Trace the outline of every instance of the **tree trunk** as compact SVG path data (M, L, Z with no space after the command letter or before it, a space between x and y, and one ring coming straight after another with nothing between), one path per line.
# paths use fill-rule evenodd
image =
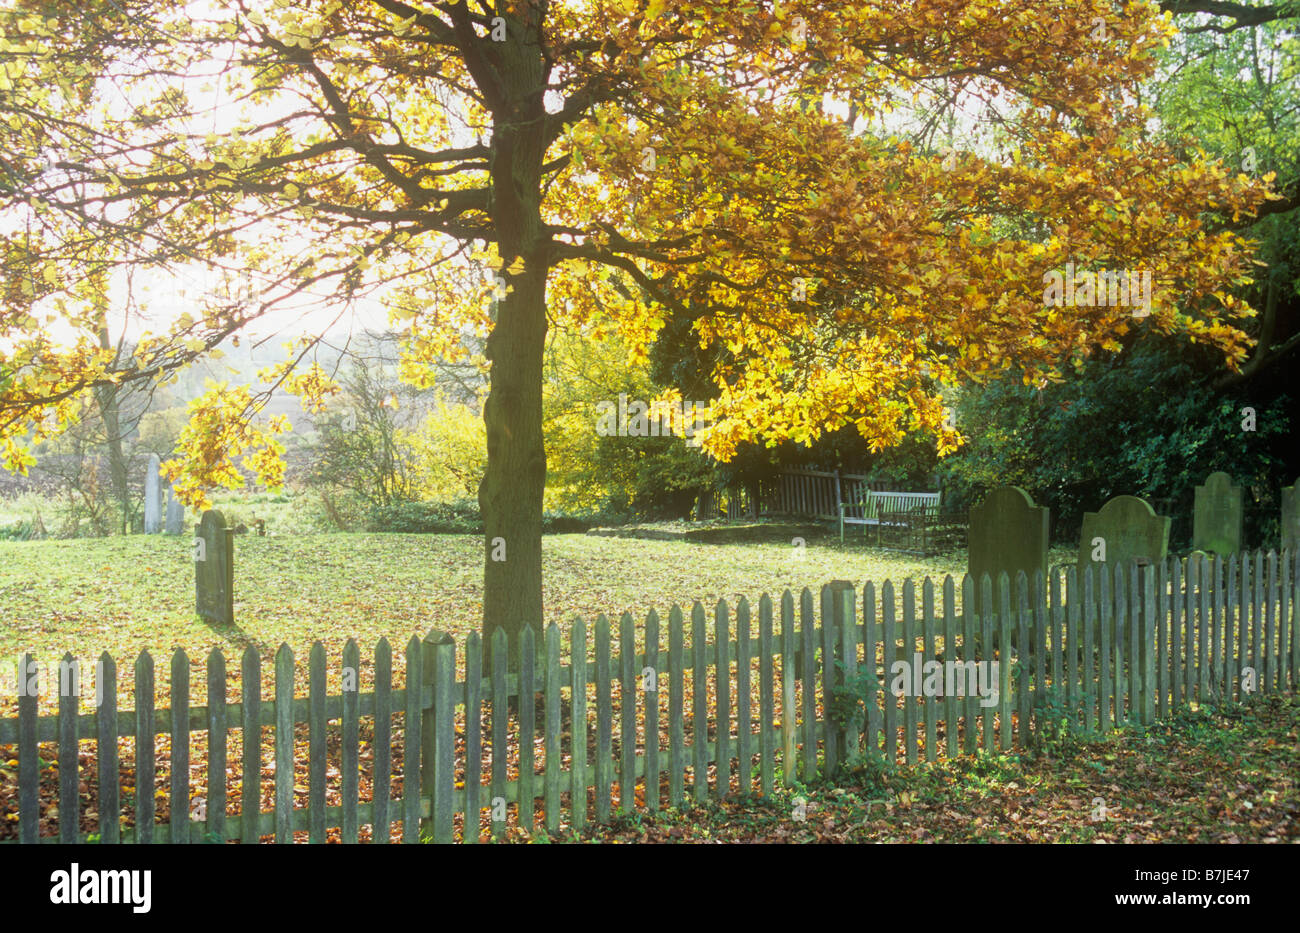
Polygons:
M544 296L545 268L514 279L514 291L499 307L499 317L488 345L488 357L492 361L490 393L483 408L487 432L487 467L478 493L485 535L483 634L487 640L498 627L505 630L510 641L512 661L516 657L517 634L525 624L532 624L540 645L542 618L542 506L546 472L542 427L542 358L546 328ZM490 653L490 640L484 647Z
M129 533L130 506L129 469L124 453L120 425L120 387L113 385L105 385L96 389L95 396L105 430L105 437L109 460L110 474L114 497L118 504L121 523L121 534ZM101 326L98 333L100 347L109 351L112 347L107 329Z
M506 42L493 44L502 99L495 109L490 161L491 213L508 292L498 303L496 320L485 350L490 364L490 390L484 408L487 442L487 467L478 493L485 534L483 624L486 657L491 657L491 635L503 628L509 639L512 669L517 663L518 632L528 623L542 641L542 506L546 472L542 412L543 354L547 328L545 291L550 261L550 242L541 214L543 157L545 153L545 69L534 28L511 17ZM517 257L522 259L522 270L510 275L505 271Z

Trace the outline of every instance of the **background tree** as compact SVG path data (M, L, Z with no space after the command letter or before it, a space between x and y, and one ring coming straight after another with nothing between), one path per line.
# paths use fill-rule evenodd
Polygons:
M1016 370L979 392L965 392L957 420L973 441L942 467L952 502L965 502L1006 481L1020 484L1053 509L1053 534L1061 541L1076 540L1082 514L1121 492L1146 496L1174 518L1174 545L1188 545L1194 487L1215 469L1229 472L1247 493L1247 539L1264 547L1276 543L1279 487L1292 482L1300 457L1296 442L1296 392L1288 367L1300 346L1300 209L1296 194L1300 171L1300 45L1296 35L1300 4L1248 7L1235 4L1166 3L1180 28L1143 93L1152 99L1157 133L1175 146L1191 138L1237 172L1259 176L1276 172L1282 197L1264 204L1253 222L1224 220L1259 241L1258 264L1237 289L1260 313L1240 326L1256 340L1242 366L1230 367L1218 352L1136 330L1115 349L1088 360L1059 383L1037 389Z

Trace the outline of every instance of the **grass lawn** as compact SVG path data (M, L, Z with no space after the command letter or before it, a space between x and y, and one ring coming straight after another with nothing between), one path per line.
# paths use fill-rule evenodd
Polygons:
M301 670L312 641L321 640L334 668L348 637L356 639L366 659L381 636L393 643L397 680L401 681L402 649L409 638L439 627L461 637L480 627L483 546L478 536L359 534L243 535L236 537L235 627L221 628L202 623L194 613L194 576L189 537L132 535L95 539L0 542L0 660L12 664L23 651L31 651L39 663L53 665L66 651L88 663L107 650L119 663L119 678L129 683L131 661L145 648L154 654L162 690L167 654L184 647L195 666L191 681L195 697L202 682L202 659L214 648L223 649L233 676L243 647L254 644L266 660L283 641L293 649ZM814 590L832 579L879 582L965 571L965 553L922 559L859 546L840 549L837 537L811 538L803 549L785 542L712 544L555 534L544 539L546 623L630 612L639 622L652 607L663 617L673 603L735 601L807 586ZM0 698L0 710L14 703Z
M615 842L1021 842L1131 843L1144 842L1265 843L1300 842L1300 698L1274 695L1256 698L1241 706L1189 710L1167 723L1118 732L1088 743L1066 743L1049 753L1021 756L968 756L882 773L861 772L835 784L784 791L768 800L740 798L649 818L640 815L592 830L582 839ZM804 819L796 819L794 799L804 798Z

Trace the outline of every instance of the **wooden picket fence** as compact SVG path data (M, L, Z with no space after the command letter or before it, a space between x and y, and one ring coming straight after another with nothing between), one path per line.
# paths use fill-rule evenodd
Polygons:
M755 621L748 601L716 605L711 622L698 602L687 615L673 606L664 633L654 611L640 627L624 614L616 629L605 617L571 624L566 659L559 627L549 624L538 646L530 628L522 635L520 670L510 673L502 640L485 672L481 640L471 634L460 653L453 639L435 631L406 645L406 688L392 688L392 651L382 639L373 654L373 691L326 695L326 650L318 643L310 650L307 697L296 696L293 652L283 645L274 657L273 700L263 703L261 658L251 646L242 654L240 703L227 703L225 659L215 650L206 663L208 705L190 707L189 660L181 650L171 659L171 709L154 709L154 665L146 652L134 665L135 710L119 713L115 662L104 656L98 711L80 714L75 692L60 693L58 715L39 717L36 695L19 696L19 716L0 720L0 745L17 747L19 842L174 842L327 839L356 842L363 826L381 843L399 826L402 841L470 842L521 828L578 831L622 811L649 812L731 794L772 794L776 786L833 774L858 755L907 762L1035 744L1063 729L1105 729L1126 723L1149 723L1190 702L1235 702L1250 693L1293 690L1300 667L1300 567L1294 554L1269 551L1206 561L1171 559L1162 565L1055 570L1044 579L956 580L824 586L818 612L811 591L759 599ZM980 695L890 696L894 661L998 661L996 701L986 706ZM58 835L40 836L40 743L57 743ZM96 746L98 832L83 832L79 744ZM136 792L129 828L122 828L118 738L135 738ZM170 737L169 823L155 823L154 774L157 735ZM206 781L197 813L190 778L191 734L207 733ZM309 727L306 807L295 802L295 725ZM262 735L274 733L274 807L261 810ZM228 763L226 739L234 732L258 736ZM343 650L342 670L361 670L360 649L350 640ZM394 750L401 752L401 797L393 795ZM242 775L237 794L227 791L227 765ZM369 777L370 800L358 799L362 776ZM363 718L372 740L361 742Z

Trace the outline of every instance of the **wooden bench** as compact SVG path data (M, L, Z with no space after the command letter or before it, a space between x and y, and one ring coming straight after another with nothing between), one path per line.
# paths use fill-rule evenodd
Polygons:
M939 508L941 492L874 491L865 488L859 502L842 502L839 507L839 525L841 544L844 540L844 525L849 524L873 526L877 529L877 542L879 542L879 529L883 522L882 514L906 512L921 507Z

